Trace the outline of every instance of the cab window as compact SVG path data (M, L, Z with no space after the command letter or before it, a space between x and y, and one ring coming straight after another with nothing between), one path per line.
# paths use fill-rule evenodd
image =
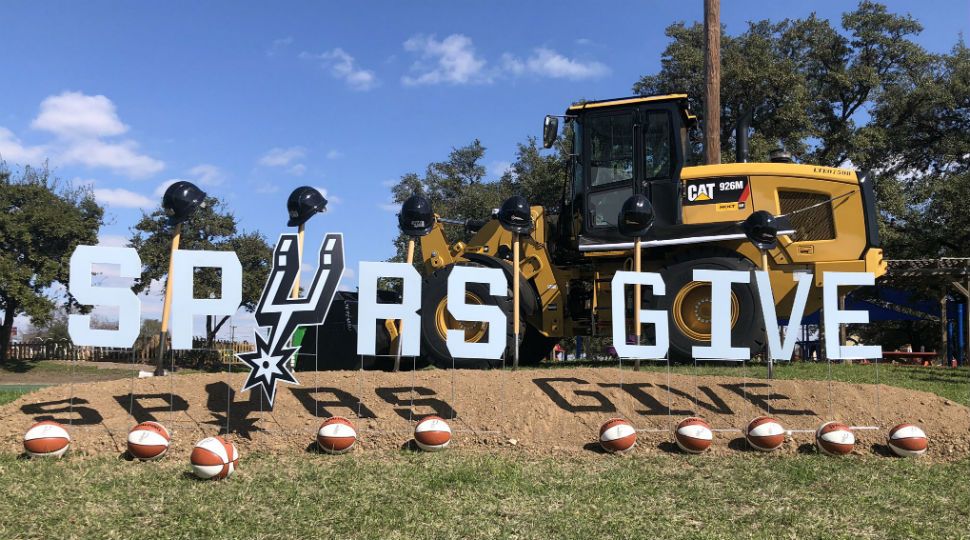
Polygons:
M633 115L616 115L590 119L587 127L590 132L590 183L592 187L601 186L618 182L633 181L633 157L634 153L633 138Z
M670 178L672 156L670 120L668 113L661 111L648 113L646 119L644 127L644 179L648 180L666 178Z

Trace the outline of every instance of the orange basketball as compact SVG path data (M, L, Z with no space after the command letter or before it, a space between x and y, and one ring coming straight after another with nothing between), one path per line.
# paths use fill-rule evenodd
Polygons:
M630 423L624 419L618 418L613 418L604 423L599 430L599 440L603 449L611 453L625 453L631 450L635 446L637 438L636 431Z
M134 458L145 461L157 459L163 456L169 447L171 437L169 432L162 424L152 421L147 421L134 426L129 432L127 439L127 445L128 453Z
M32 457L62 457L70 447L71 437L62 425L53 421L42 421L33 425L25 434L23 444L26 453Z
M341 417L331 417L322 423L318 431L317 438L317 442L318 446L322 451L333 454L341 454L350 451L355 445L357 438L357 434L353 424L345 418Z
M194 474L203 479L222 479L231 476L238 466L239 455L235 445L226 441L221 437L215 436L203 439L197 443L190 456L190 460Z

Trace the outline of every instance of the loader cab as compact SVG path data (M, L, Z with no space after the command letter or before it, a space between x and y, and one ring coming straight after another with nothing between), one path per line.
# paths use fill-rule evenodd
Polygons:
M566 111L566 136L571 137L572 149L569 165L569 177L564 187L556 241L560 247L575 254L580 251L580 246L606 245L631 241L618 232L617 219L621 206L632 194L644 194L652 202L656 215L656 226L661 228L679 225L681 216L680 175L688 150L686 131L695 119L687 110L687 95L637 97L575 104ZM553 129L548 118L543 132L546 144Z

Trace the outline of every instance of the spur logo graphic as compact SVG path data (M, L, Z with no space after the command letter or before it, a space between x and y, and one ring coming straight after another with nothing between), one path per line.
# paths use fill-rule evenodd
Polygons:
M282 234L274 251L272 268L255 313L258 329L254 330L256 351L235 355L251 369L242 391L247 391L259 386L272 407L278 382L299 384L287 365L296 348L286 346L294 331L301 326L319 325L323 323L335 294L345 266L342 233L328 233L321 244L316 272L304 295L291 297L296 278L300 271L300 257L297 234ZM266 329L266 334L261 333L260 329Z

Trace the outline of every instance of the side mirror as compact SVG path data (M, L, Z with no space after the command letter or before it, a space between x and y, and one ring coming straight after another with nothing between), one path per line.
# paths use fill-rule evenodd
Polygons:
M547 115L544 120L543 131L543 146L547 149L552 148L558 136L558 117Z

